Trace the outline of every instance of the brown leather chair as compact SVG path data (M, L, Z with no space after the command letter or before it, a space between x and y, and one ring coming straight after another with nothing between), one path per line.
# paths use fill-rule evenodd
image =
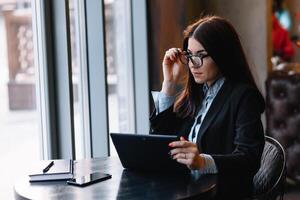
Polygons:
M276 72L272 72L269 76L266 83L266 93L267 95L266 100L266 104L267 134L271 136L280 142L284 148L286 153L287 176L296 182L300 183L300 74L292 71L280 71Z

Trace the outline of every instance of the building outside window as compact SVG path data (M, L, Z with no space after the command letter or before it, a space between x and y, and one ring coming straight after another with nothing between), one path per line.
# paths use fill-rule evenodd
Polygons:
M39 94L35 92L37 83L35 63L34 46L33 38L34 34L32 26L32 9L30 0L0 0L0 92L0 159L2 164L0 166L0 174L2 181L0 183L1 190L0 199L13 199L13 186L14 180L24 173L20 164L25 163L29 160L32 161L41 159L40 142L40 128L39 124L40 114L37 108L37 98Z

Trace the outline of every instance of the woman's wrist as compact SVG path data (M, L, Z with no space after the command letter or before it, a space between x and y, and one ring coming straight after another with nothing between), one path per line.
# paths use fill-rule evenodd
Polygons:
M170 96L175 96L176 94L177 93L178 93L181 87L180 86L180 85L174 82L168 81L163 81L162 86L161 92L162 92L167 95Z

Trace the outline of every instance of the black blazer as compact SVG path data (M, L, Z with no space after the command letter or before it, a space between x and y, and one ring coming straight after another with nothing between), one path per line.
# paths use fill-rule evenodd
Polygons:
M213 101L210 108L205 117L199 131L197 141L197 145L200 153L210 154L214 159L218 172L218 196L222 199L239 199L252 194L253 184L253 178L260 166L261 155L264 147L264 133L261 121L261 114L264 110L265 105L264 100L259 91L255 88L248 85L234 82L226 80ZM179 118L173 111L173 105L170 108L156 115L156 111L153 112L150 118L151 128L152 133L167 134L172 134L186 137L187 138L194 121L194 118Z

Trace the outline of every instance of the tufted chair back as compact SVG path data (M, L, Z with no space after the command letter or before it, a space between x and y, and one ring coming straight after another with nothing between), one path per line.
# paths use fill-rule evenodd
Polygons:
M296 181L300 182L300 74L280 71L271 73L266 83L266 95L267 93L266 102L266 110L267 128L266 132L280 142L284 148L286 153L287 167L287 176L292 179Z
M254 177L253 181L254 185L254 199L261 200L275 200L279 196L283 199L284 190L286 163L284 150L280 143L271 137L265 136L265 144L261 160L261 165L259 170Z

